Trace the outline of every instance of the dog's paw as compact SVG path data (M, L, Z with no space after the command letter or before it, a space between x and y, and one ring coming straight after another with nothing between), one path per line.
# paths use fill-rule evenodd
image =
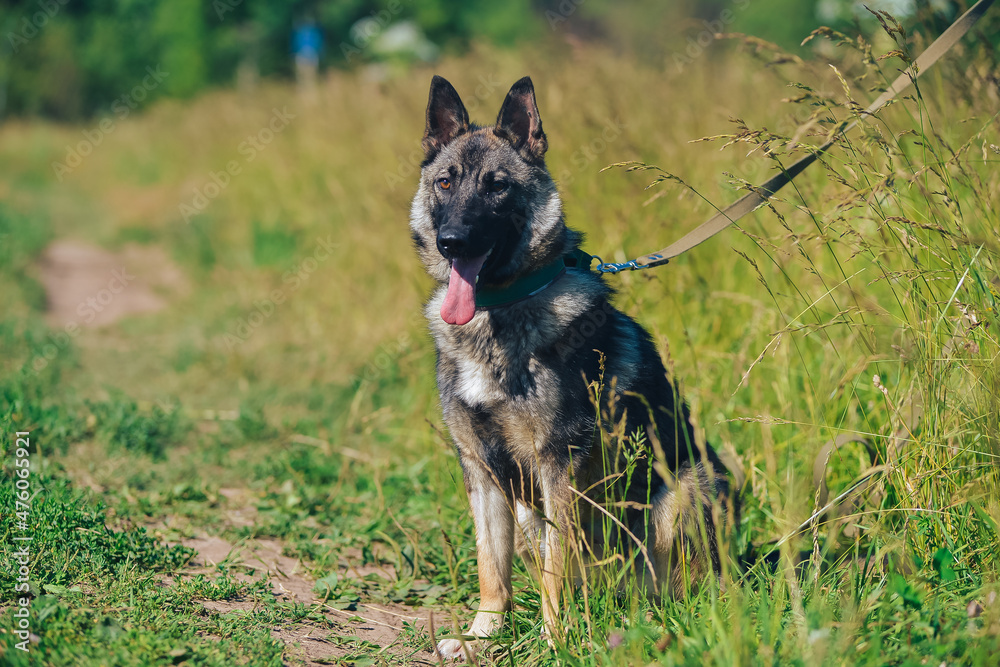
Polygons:
M437 653L445 660L453 660L465 658L467 651L469 658L474 658L476 653L475 649L476 645L474 641L465 641L463 646L463 641L449 638L441 640L437 645Z

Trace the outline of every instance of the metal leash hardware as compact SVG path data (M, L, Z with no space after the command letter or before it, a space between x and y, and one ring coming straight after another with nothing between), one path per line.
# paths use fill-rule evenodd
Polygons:
M616 274L623 271L630 270L638 270L648 268L655 265L639 265L635 259L620 263L604 262L600 256L594 255L591 257L599 262L596 271L603 274L604 273ZM667 263L668 259L661 263Z

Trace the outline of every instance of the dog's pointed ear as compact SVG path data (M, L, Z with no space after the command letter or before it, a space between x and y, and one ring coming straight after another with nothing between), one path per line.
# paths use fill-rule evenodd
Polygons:
M442 77L436 75L432 78L426 115L426 126L422 144L428 160L456 137L469 129L469 118L466 108L454 87Z
M498 116L495 132L510 141L514 147L526 157L532 160L541 161L547 149L547 143L537 106L532 82L529 77L524 77L515 83L507 94Z

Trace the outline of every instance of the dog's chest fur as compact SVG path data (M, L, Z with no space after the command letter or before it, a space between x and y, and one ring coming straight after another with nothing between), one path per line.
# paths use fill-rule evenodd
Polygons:
M479 311L472 321L460 328L446 324L436 315L442 295L437 293L426 306L438 352L438 381L445 418L460 448L502 449L510 456L512 464L534 465L539 454L557 445L552 440L553 431L562 429L578 432L587 428L588 412L579 405L586 402L586 394L579 362L579 350L564 343L573 332L573 324L604 295L603 290L590 280L573 274L566 276L544 293L526 302L494 311ZM568 401L567 390L571 385L581 397ZM503 452L491 452L499 470ZM479 451L463 453L482 456Z

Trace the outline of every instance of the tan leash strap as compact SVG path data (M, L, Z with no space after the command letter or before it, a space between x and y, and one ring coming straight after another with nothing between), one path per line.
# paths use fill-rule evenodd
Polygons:
M856 126L861 118L875 113L929 69L965 35L993 3L993 0L980 0L957 20L917 58L916 62L895 80L892 85L852 122L841 125L827 142L745 195L676 242L657 252L642 256L623 264L603 266L597 270L616 273L621 270L647 268L662 264L702 243L757 208L811 164L845 134Z

